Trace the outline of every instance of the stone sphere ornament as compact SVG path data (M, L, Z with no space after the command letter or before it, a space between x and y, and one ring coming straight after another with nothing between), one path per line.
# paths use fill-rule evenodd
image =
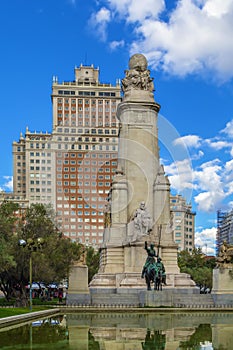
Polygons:
M129 69L131 70L135 69L136 70L145 71L147 69L148 65L148 64L147 60L145 56L141 54L135 54L130 58L129 63Z

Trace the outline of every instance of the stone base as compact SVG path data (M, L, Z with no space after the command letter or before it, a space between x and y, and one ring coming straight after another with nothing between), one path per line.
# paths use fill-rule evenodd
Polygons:
M212 294L232 294L233 296L233 266L228 266L230 267L219 268L215 268L213 271L213 283Z
M66 299L66 304L69 305L90 304L91 300L91 299L88 286L88 267L85 265L75 265L72 269L69 278L69 284L68 291Z
M197 306L208 307L213 306L213 301L210 295L200 295L199 288L176 288L165 288L161 291L153 291L155 290L148 291L144 288L145 289L135 288L120 288L116 289L106 288L90 288L91 300L91 305L95 306L106 305L104 306L125 305L137 307L145 306L156 307L162 306L171 307L184 307Z
M91 297L90 293L83 294L81 293L69 293L68 295L67 293L66 304L67 305L72 306L72 305L76 306L77 305L89 305L91 302Z
M213 272L213 286L211 294L212 294L214 301L215 305L232 305L233 303L233 266L230 265L229 267L219 268L214 269Z
M97 273L89 284L89 288L109 288L116 289L132 288L146 289L146 284L145 279L142 279L140 273L123 273L117 274ZM165 290L167 288L193 289L198 289L195 285L194 281L190 278L189 274L180 273L176 274L167 274L167 278L166 280L167 286L164 286Z
M69 278L69 282L68 293L71 294L80 293L84 294L89 293L88 284L88 267L85 265L76 265L72 267L71 272Z

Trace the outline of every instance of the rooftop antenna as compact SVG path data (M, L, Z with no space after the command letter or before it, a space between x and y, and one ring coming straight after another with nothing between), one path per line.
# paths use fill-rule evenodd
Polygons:
M87 53L85 53L85 57L84 61L85 67L87 64Z

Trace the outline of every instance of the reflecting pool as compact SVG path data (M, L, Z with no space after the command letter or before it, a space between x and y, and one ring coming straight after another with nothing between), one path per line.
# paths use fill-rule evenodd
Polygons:
M188 313L152 312L147 312L135 313L125 309L125 313L107 312L100 312L102 313L74 313L41 319L31 323L0 329L0 349L3 350L30 350L68 349L77 350L175 350L181 349L192 350L204 349L207 350L233 350L233 313L212 313L202 312Z

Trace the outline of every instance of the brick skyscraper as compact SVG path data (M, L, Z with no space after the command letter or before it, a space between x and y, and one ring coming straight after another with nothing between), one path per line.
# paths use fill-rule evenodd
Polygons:
M116 168L116 164L118 140L118 122L116 118L117 105L121 100L121 90L119 80L115 86L99 83L99 70L91 66L81 66L75 69L75 81L59 83L57 77L53 78L52 90L53 122L51 133L31 132L26 128L25 136L21 133L19 141L13 143L14 181L13 179L14 195L22 195L30 203L51 203L56 212L64 234L77 242L98 246L102 241L104 221L103 213L113 174Z

